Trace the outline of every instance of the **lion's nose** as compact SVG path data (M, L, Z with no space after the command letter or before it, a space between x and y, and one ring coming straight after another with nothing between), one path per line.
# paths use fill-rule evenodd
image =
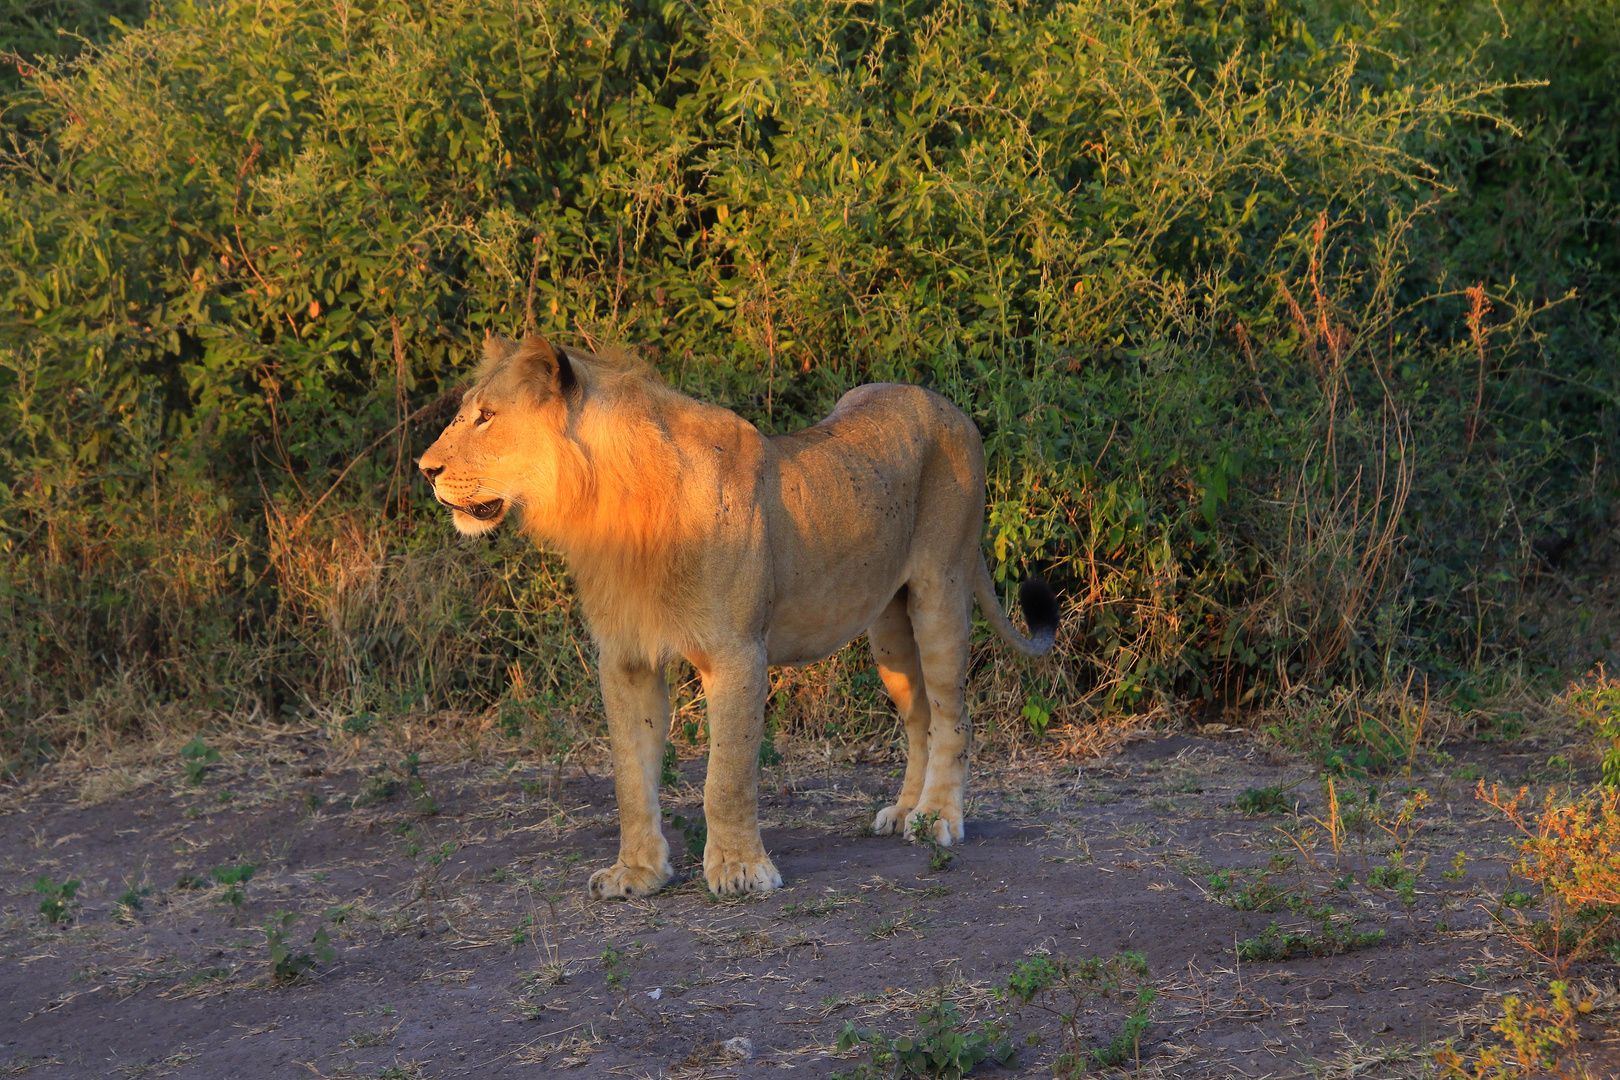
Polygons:
M420 471L427 481L431 483L439 475L444 471L444 466L421 466Z

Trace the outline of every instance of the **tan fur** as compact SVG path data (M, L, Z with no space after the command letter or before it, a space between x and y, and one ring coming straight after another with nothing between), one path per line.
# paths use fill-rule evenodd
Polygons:
M532 337L521 344L490 338L484 367L456 417L418 463L460 531L474 535L493 529L516 508L525 533L565 554L598 648L621 822L620 858L589 882L593 896L643 895L659 889L672 875L658 810L657 781L670 714L663 666L678 656L691 661L704 683L711 741L705 805L708 829L704 874L716 893L770 890L782 882L761 842L757 820L757 772L769 665L798 666L822 659L867 632L882 680L906 724L910 755L899 798L876 817L878 833L910 832L914 822L930 821L941 845L960 841L970 734L965 698L971 607L976 596L995 628L1028 655L1045 651L1016 633L1001 610L983 560L984 470L981 441L970 420L943 398L915 386L867 385L846 393L828 418L803 432L768 438L730 411L694 401L660 384L648 368L628 356L593 356Z

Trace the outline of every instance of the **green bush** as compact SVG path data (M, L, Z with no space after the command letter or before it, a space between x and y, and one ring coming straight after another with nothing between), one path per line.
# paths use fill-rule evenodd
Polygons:
M165 702L203 711L387 713L497 700L521 657L530 691L570 705L591 700L573 648L582 634L556 563L508 537L492 548L456 542L411 481L411 460L446 417L486 330L635 345L679 388L738 410L769 432L803 425L856 383L891 378L933 385L970 412L985 435L990 477L989 548L998 582L1047 572L1080 614L1064 658L1066 693L1122 706L1168 690L1245 703L1297 682L1374 678L1414 658L1451 673L1518 655L1532 638L1503 583L1524 583L1537 558L1595 531L1614 487L1590 467L1614 446L1613 303L1581 295L1546 312L1544 302L1611 280L1615 246L1593 246L1615 161L1600 92L1618 43L1594 13L1578 47L1526 10L1532 40L1503 37L1486 4L1409 15L1358 3L1160 3L1138 0L699 4L370 0L345 6L171 0L74 61L42 62L5 104L17 140L0 183L0 540L0 706L9 768L50 756L56 742L159 724ZM1508 189L1552 202L1523 230L1501 215ZM1569 71L1574 82L1544 91L1514 79Z

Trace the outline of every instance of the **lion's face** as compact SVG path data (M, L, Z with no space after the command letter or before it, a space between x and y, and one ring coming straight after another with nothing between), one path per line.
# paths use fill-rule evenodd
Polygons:
M456 530L466 535L481 535L495 530L515 507L541 510L554 500L559 487L558 469L567 419L564 395L573 386L573 375L565 354L536 336L520 344L494 336L486 345L486 362L476 385L464 395L459 413L417 462L437 501L450 509Z

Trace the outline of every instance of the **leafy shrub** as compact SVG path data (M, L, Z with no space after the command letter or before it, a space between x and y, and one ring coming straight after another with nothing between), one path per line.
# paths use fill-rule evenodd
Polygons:
M986 436L991 562L998 582L1045 570L1074 601L1065 691L1122 707L1171 689L1240 702L1355 673L1376 679L1410 654L1452 671L1523 651L1535 635L1493 585L1525 581L1544 552L1595 530L1613 485L1582 468L1618 438L1601 302L1541 312L1542 299L1608 279L1615 260L1595 211L1613 167L1603 124L1614 33L1587 11L1584 44L1525 9L1530 39L1489 38L1501 69L1578 70L1573 98L1488 80L1473 48L1489 4L1402 17L1376 6L1091 0L1061 7L957 0L924 16L913 0L604 7L591 1L357 5L337 20L321 6L158 2L146 21L71 62L43 62L6 101L19 142L0 185L0 515L0 681L7 766L49 757L51 742L143 730L164 701L219 714L258 704L273 716L329 705L352 717L499 699L517 657L541 657L530 683L571 699L583 677L567 671L583 633L555 561L504 539L495 548L457 547L410 481L410 461L454 404L483 331L533 328L582 344L634 342L677 387L739 410L767 432L803 425L860 381L896 378L935 386L968 411ZM1537 228L1514 231L1500 214L1505 203L1538 205ZM1531 140L1503 116L1548 117Z
M1522 915L1515 936L1521 945L1548 961L1560 977L1572 961L1591 951L1600 952L1620 939L1620 814L1620 789L1604 785L1591 792L1562 798L1550 791L1540 811L1527 813L1521 808L1529 789L1523 788L1511 796L1495 784L1488 791L1480 780L1475 796L1502 812L1523 834L1514 872L1542 887L1548 907L1548 919L1527 925Z
M1549 986L1550 1000L1538 993L1506 995L1502 1001L1502 1016L1491 1028L1503 1037L1503 1042L1481 1047L1472 1062L1456 1051L1449 1040L1433 1054L1442 1076L1459 1080L1503 1080L1547 1076L1584 1078L1589 1075L1582 1065L1576 1048L1581 1038L1578 1021L1580 1012L1590 1011L1590 1004L1572 1001L1567 983L1555 980Z
M1620 787L1620 680L1611 679L1600 665L1585 684L1573 684L1564 693L1564 700L1582 727L1589 730L1599 740L1606 743L1601 764L1603 783L1613 787Z

